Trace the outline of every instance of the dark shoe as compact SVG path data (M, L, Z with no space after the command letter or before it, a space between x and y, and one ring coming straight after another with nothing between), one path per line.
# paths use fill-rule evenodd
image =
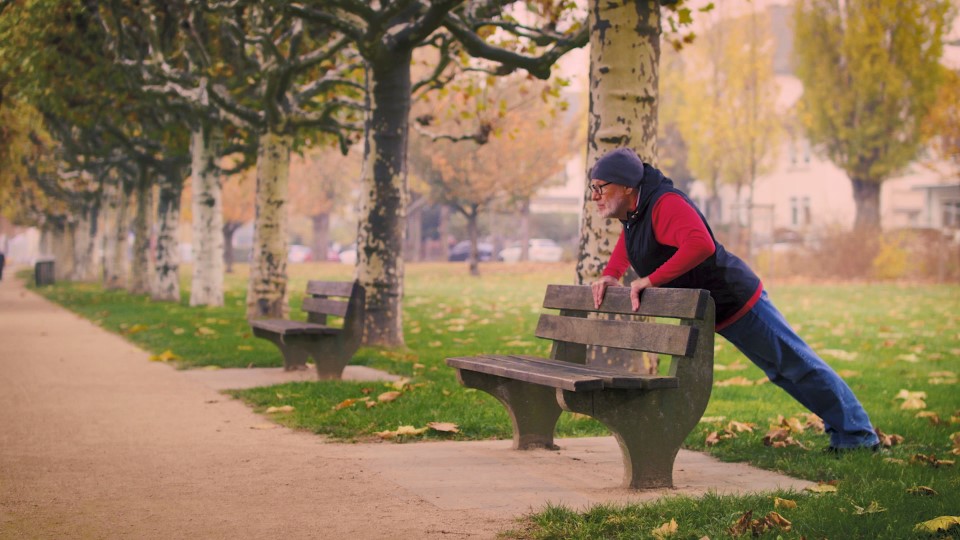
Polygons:
M863 446L843 448L835 447L831 445L824 450L825 453L836 455L838 456L853 451L868 450L875 453L879 452L881 449L881 445L879 442L869 446Z

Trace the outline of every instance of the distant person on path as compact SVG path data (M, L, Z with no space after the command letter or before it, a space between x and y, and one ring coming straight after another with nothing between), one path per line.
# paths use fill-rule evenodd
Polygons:
M5 255L1 250L0 253L0 281L2 281L4 265L5 265Z
M616 286L630 264L640 277L631 284L631 300L634 311L639 308L641 292L646 287L701 288L710 292L716 306L716 331L762 369L770 380L822 419L831 441L827 450L835 453L858 448L879 449L879 440L866 412L847 384L794 331L768 298L759 278L744 261L727 251L715 238L704 217L686 195L657 169L642 162L633 150L621 147L602 156L590 173L592 196L602 217L620 219L623 230L601 278L592 284L595 305L600 306L608 286Z

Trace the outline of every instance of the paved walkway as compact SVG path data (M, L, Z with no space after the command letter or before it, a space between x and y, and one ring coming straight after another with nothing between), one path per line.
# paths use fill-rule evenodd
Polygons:
M643 501L671 493L701 494L709 490L725 493L804 487L807 483L737 464L723 464L705 455L682 450L677 460L676 489L633 493L616 487L622 474L622 461L612 437L560 440L561 451L513 452L508 441L449 442L408 444L340 444L277 426L217 390L226 386L271 384L286 377L281 370L182 372L148 360L148 353L25 290L9 272L0 288L0 538L294 538L493 538L500 531L514 527L515 519L550 502L578 508L601 502ZM379 376L370 370L351 368L351 377Z

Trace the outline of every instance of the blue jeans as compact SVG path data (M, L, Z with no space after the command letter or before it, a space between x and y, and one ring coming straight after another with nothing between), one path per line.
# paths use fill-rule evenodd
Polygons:
M838 448L850 448L876 445L878 439L866 412L849 387L832 368L821 359L792 329L764 292L752 309L735 322L719 332L762 370L770 380L823 420L826 432L830 435L831 446Z

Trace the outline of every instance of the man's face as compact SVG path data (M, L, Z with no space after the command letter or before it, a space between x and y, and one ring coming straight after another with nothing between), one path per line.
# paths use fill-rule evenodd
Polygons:
M625 186L619 184L611 183L598 179L593 179L591 182L592 200L596 202L599 215L604 218L626 219L628 214L632 210L633 202L634 190Z

